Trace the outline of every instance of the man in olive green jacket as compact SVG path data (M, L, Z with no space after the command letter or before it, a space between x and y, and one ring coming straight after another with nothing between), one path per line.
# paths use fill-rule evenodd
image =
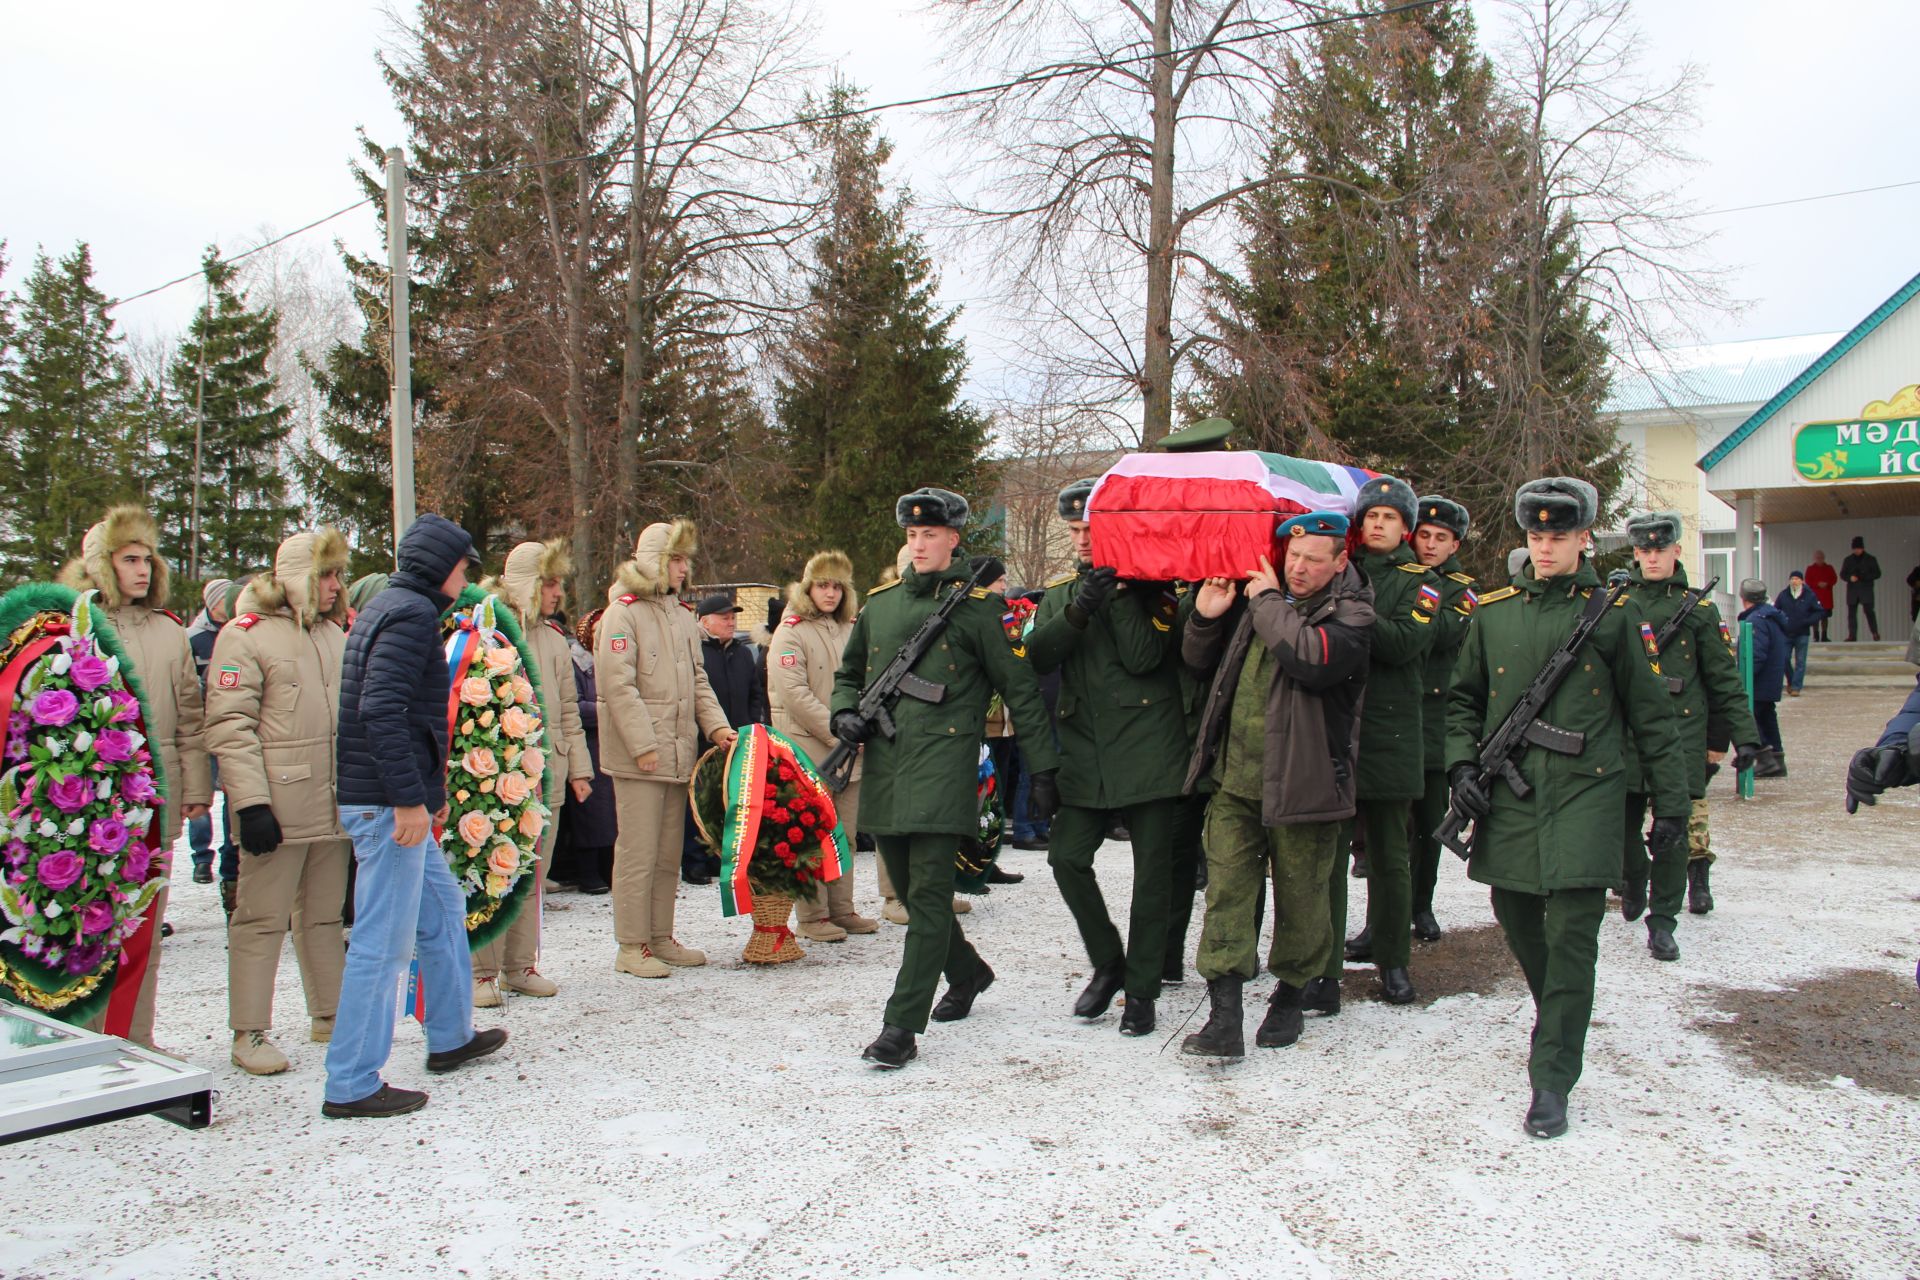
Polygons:
M1648 627L1642 645L1673 698L1682 745L1682 776L1693 800L1705 798L1710 756L1709 739L1735 743L1735 770L1750 767L1759 750L1760 737L1735 662L1723 640L1721 618L1713 601L1690 589L1679 551L1684 522L1678 512L1660 511L1630 518L1626 529L1636 557L1630 596ZM1630 922L1647 909L1650 872L1653 892L1648 921L1648 950L1659 961L1678 960L1680 953L1674 937L1681 901L1692 880L1697 895L1706 893L1706 858L1690 861L1685 846L1659 852L1650 865L1644 829L1653 782L1630 737L1623 859L1623 915ZM1701 597L1675 635L1663 636L1672 620L1695 594Z
M1606 609L1570 674L1537 718L1564 733L1583 735L1571 754L1529 745L1518 757L1517 768L1529 790L1524 799L1503 781L1484 781L1477 766L1478 745L1502 723L1551 655L1569 638L1594 593L1606 591L1585 556L1599 502L1592 486L1571 477L1528 482L1516 494L1515 518L1527 535L1531 563L1509 587L1484 595L1456 664L1450 697L1447 754L1453 801L1473 822L1469 876L1491 887L1492 907L1533 994L1536 1010L1529 1066L1533 1097L1524 1125L1534 1136L1553 1137L1565 1131L1567 1096L1579 1077L1593 1003L1599 934L1608 889L1619 883L1619 853L1627 788L1626 741L1630 726L1651 780L1656 848L1684 842L1689 800L1673 701L1645 658L1638 632L1639 611L1624 600Z
M1080 568L1050 582L1027 638L1028 657L1038 673L1059 672L1058 726L1061 747L1060 808L1050 827L1049 864L1088 951L1094 974L1073 1008L1076 1017L1100 1018L1123 987L1127 996L1119 1030L1128 1036L1151 1033L1163 976L1172 883L1172 843L1182 787L1187 736L1176 657L1178 600L1164 584L1117 582L1114 569L1092 565L1092 538L1085 505L1097 481L1083 478L1060 491L1057 502ZM1128 935L1124 949L1094 874L1094 861L1115 813L1127 823L1134 867Z
M1361 720L1357 781L1358 813L1354 821L1364 829L1369 869L1367 927L1345 947L1346 959L1374 961L1387 1003L1408 1004L1416 997L1409 975L1412 886L1408 827L1413 803L1424 791L1422 713L1426 658L1433 643L1442 599L1437 576L1417 561L1408 542L1416 520L1416 496L1406 483L1388 475L1369 480L1355 497L1353 518L1363 547L1358 564L1372 589L1375 615ZM1337 860L1329 888L1334 935L1344 937L1347 916L1345 870ZM1323 976L1337 980L1345 966L1338 950L1329 959Z
M950 491L926 487L898 499L895 519L906 530L909 561L898 582L873 588L853 628L833 684L831 727L838 741L865 746L859 824L872 836L910 915L903 957L881 1035L862 1054L882 1068L899 1068L917 1056L916 1035L924 1031L942 971L950 987L931 1017L942 1022L962 1019L995 976L966 940L952 911L955 868L961 839L978 833L977 773L986 714L993 692L998 691L1018 722L1043 726L1048 719L1033 669L1003 631L1004 599L983 588L974 588L950 615L947 627L912 673L945 689L940 702L925 702L902 694L890 709L897 733L889 739L856 710L864 691L950 593L966 589L967 573L953 561L970 510L964 498ZM1056 753L1044 735L1034 735L1027 759L1032 771L1031 806L1044 819L1057 807Z
M1470 517L1464 506L1440 495L1420 497L1412 546L1417 559L1440 578L1441 607L1434 615L1434 634L1424 671L1422 710L1424 793L1414 802L1411 834L1412 930L1423 941L1437 941L1442 935L1432 908L1443 847L1434 834L1445 818L1448 800L1445 764L1447 698L1455 658L1466 636L1477 601L1474 578L1463 571L1457 554L1470 528Z

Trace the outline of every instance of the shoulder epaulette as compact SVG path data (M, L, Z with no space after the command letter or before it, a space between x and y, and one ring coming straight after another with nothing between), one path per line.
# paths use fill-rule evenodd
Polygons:
M999 593L995 592L988 588L982 587L975 587L969 593L971 598L977 600L991 600L1000 598Z
M234 626L242 630L249 630L260 621L260 616L254 612L236 616L232 621Z
M799 626L804 620L796 613L786 613L782 619L782 625L793 626Z
M616 602L625 605L629 605L637 602L639 598L637 594L631 593L627 593L618 597Z
M178 614L170 610L163 608L153 610L169 618L179 625L186 626L186 621Z
M1614 602L1612 607L1623 607L1628 601L1628 594L1622 593Z
M1417 560L1412 560L1400 564L1396 566L1400 571L1415 574L1424 574L1428 572L1428 568Z
M1474 586L1477 580L1471 575L1458 571L1451 571L1444 576L1457 583L1470 587Z
M869 598L872 596L897 587L900 583L901 579L895 579L888 582L879 584L873 587L866 593Z
M1510 585L1478 597L1479 606L1484 606L1517 596L1521 594L1519 589Z
M565 639L568 635L567 630L551 617L544 619L546 625Z
M1077 571L1061 575L1051 580L1047 581L1044 585L1046 589L1050 589L1067 584L1076 580L1079 575Z

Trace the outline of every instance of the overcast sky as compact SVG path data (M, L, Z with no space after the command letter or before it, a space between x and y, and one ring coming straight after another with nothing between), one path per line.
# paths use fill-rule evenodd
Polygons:
M207 243L230 245L301 225L357 198L349 173L357 125L385 144L404 139L372 56L392 32L379 6L359 0L174 0L161 4L105 0L87 6L10 3L0 53L0 118L5 120L6 185L0 192L0 233L13 264L5 284L17 286L36 247L63 254L77 239L91 242L101 289L118 298L194 270ZM1637 10L1653 71L1697 62L1708 79L1692 149L1703 162L1687 179L1698 207L1718 210L1920 179L1920 131L1898 70L1920 46L1920 3L1905 0L1693 0L1643 4ZM1700 319L1713 341L1847 329L1920 269L1920 184L1901 189L1716 216L1713 259L1732 269L1732 291L1751 305L1741 314ZM878 102L918 95L946 82L929 22L915 8L878 0L820 0L818 50ZM189 285L122 309L122 324L136 331L179 327L197 299ZM901 111L882 123L899 145L897 176L931 190L937 175L913 167L925 121ZM373 250L374 219L364 210L310 234ZM959 261L941 261L948 296L962 300L979 287ZM992 382L992 352L975 331L975 380Z

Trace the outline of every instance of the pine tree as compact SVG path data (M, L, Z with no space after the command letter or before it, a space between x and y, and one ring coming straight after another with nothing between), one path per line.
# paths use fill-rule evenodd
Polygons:
M77 553L84 532L113 502L137 499L144 462L131 456L128 439L137 410L131 376L104 296L92 285L93 264L84 242L56 263L37 254L23 293L7 305L11 342L0 355L0 453L8 459L0 470L0 567L7 580L51 576L66 558Z
M351 574L392 571L394 560L390 376L384 299L369 283L370 265L347 255L348 270L355 273L354 296L365 320L364 332L355 343L336 343L318 364L306 363L320 402L318 437L294 454L293 469L315 509L316 517L342 530L352 549ZM416 377L414 389L417 412L425 389Z
M777 561L797 569L808 553L824 547L840 547L853 558L864 583L891 568L901 537L893 515L897 496L925 484L957 490L983 506L984 416L958 399L966 362L962 345L950 335L957 311L936 308L937 277L919 237L907 229L908 196L886 200L882 170L892 150L866 117L833 119L812 126L816 150L826 157L819 177L830 203L829 227L816 243L810 306L782 360L776 387L777 434L791 469L775 497L782 524L771 548ZM822 114L842 113L860 104L860 95L842 84L831 89Z
M194 523L197 448L199 554L179 554L184 569L197 560L201 575L236 573L271 563L279 542L300 524L301 511L288 495L286 443L291 431L291 409L276 402L270 368L278 321L272 310L251 310L237 288L237 270L210 248L202 262L209 291L167 373L173 413L162 431L157 513L165 527L188 535Z

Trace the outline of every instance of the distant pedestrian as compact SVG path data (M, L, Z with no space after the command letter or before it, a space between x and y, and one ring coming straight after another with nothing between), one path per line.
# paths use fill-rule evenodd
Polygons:
M1916 564L1906 576L1905 581L1910 590L1910 620L1920 621L1920 564Z
M1823 623L1828 614L1798 571L1789 575L1788 586L1775 598L1774 605L1783 616L1789 641L1788 696L1799 697L1804 685L1810 643L1814 630Z
M216 637L231 615L227 602L231 579L213 578L202 590L203 609L190 622L188 636L204 700L206 690L206 676ZM197 884L212 884L214 859L212 818L210 813L187 821L192 867L192 881ZM220 853L220 871L224 909L230 918L235 894L227 887L235 882L238 874L238 853L229 825L223 826ZM220 790L218 760L210 756L212 785L216 795Z
M1816 637L1820 642L1830 641L1830 624L1834 609L1834 590L1839 580L1838 571L1827 561L1824 551L1816 549L1813 553L1813 561L1805 570L1804 579L1826 614L1818 623Z
M1787 777L1787 771L1777 712L1786 676L1790 643L1786 622L1780 610L1768 602L1765 584L1761 579L1746 579L1739 585L1743 609L1738 620L1751 624L1751 658L1753 711L1764 745L1754 775L1760 778Z
M1856 536L1851 540L1852 552L1841 564L1839 574L1846 584L1846 600L1849 643L1857 640L1857 611L1863 608L1873 641L1880 641L1875 602L1875 585L1882 572L1876 558L1866 551L1863 537Z

